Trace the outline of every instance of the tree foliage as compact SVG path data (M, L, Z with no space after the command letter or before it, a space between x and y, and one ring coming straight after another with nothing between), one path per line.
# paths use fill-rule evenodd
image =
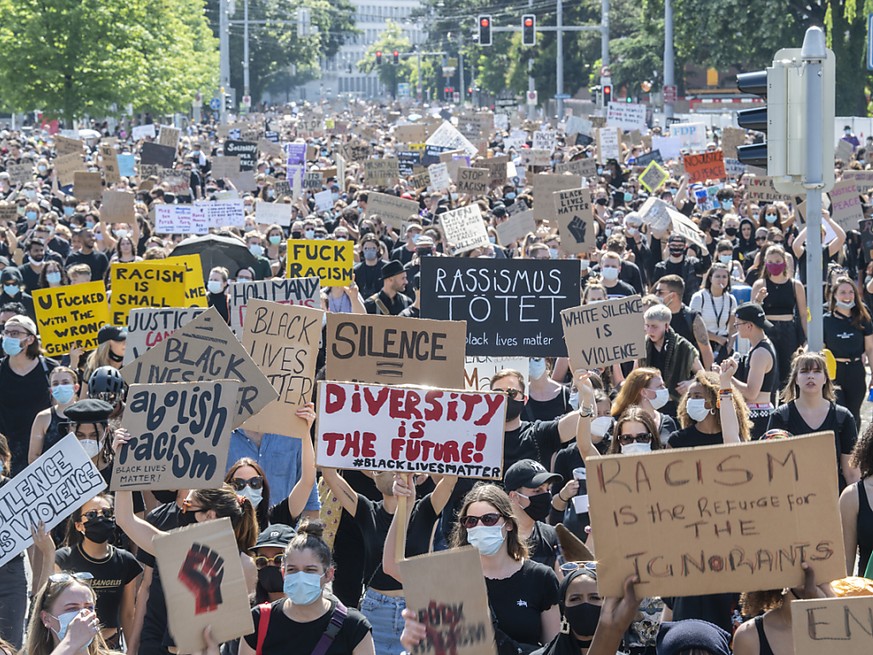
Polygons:
M0 95L5 108L12 111L42 110L46 116L60 118L67 124L86 114L103 115L131 103L136 110L149 110L161 114L187 109L196 92L210 92L217 80L217 41L212 35L204 14L202 0L127 0L120 2L105 0L0 0Z
M369 46L363 58L358 65L359 70L367 74L376 69L382 83L389 88L392 98L397 96L397 83L402 82L410 82L413 78L413 57L401 58L397 66L392 63L393 50L397 50L401 53L409 53L412 43L403 34L401 27L393 21L388 21L385 29L378 40ZM376 51L382 51L382 65L376 65Z

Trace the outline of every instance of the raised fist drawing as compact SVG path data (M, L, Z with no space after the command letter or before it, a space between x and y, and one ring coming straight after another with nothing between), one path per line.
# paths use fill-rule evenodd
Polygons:
M224 560L220 555L204 544L194 543L189 550L184 562L178 574L178 579L191 591L195 599L195 615L216 610L222 601L221 594L221 585L224 573Z
M583 219L576 215L568 224L568 229L578 244L579 243L584 243L586 235L587 225Z

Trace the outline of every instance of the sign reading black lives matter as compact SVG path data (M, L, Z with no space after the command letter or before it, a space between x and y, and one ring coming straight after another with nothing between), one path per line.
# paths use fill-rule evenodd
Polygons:
M586 253L594 245L596 236L590 191L587 187L559 191L553 194L555 204L557 224L561 238L561 248L566 252L571 254Z
M465 320L467 328L466 354L480 356L523 356L528 357L565 356L567 351L562 334L560 312L578 305L580 294L579 264L574 260L496 260L428 257L421 260L422 317L446 320Z
M31 527L42 521L49 530L66 520L71 514L106 487L105 481L74 435L68 435L45 452L35 461L0 488L0 567L4 565L21 553L33 543Z

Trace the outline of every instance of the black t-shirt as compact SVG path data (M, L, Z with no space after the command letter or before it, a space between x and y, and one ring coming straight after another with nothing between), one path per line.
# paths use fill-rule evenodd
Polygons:
M529 548L531 560L542 564L550 568L554 567L558 554L558 542L557 533L554 527L543 522L537 521L531 534L528 539L527 543Z
M713 434L702 433L694 424L690 426L679 430L672 433L668 440L668 445L672 448L679 448L718 445L724 445L722 432L718 432Z
M553 471L561 475L563 480L552 484L551 492L554 497L561 491L566 483L574 477L573 470L579 468L585 469L585 464L579 452L575 442L571 442L556 454ZM554 525L560 522L578 537L584 541L587 537L584 530L590 523L590 518L588 512L576 513L572 498L564 511L560 512L552 507L550 511L549 522ZM587 480L579 480L578 496L587 495Z
M136 558L144 565L152 568L153 572L141 634L139 650L140 655L168 655L169 652L163 642L168 627L166 602L156 561L152 555L140 549ZM159 529L165 531L179 527L179 522L181 511L174 501L158 506L147 515L146 520Z
M795 400L776 408L770 417L768 429L782 429L796 436L824 431L833 431L835 438L835 443L838 478L840 491L844 490L846 483L840 464L840 455L851 455L857 438L857 428L852 414L847 409L832 402L828 414L821 425L814 427L808 425L800 414L796 407Z
M729 633L733 632L732 620L733 614L739 603L739 595L735 593L722 593L696 596L664 598L665 604L673 610L672 620L677 621L689 619L698 619L707 621L720 627Z
M638 293L633 286L619 279L614 286L610 287L606 286L606 290L608 299L612 299L630 296Z
M331 603L331 609L321 617L311 622L302 623L291 619L283 611L284 598L271 603L271 610L266 634L262 648L263 655L286 655L290 653L308 654L313 652L329 626L336 600ZM335 638L324 655L351 655L357 646L371 630L370 624L362 614L353 608L348 608L348 614ZM252 649L256 649L260 617L260 607L255 607L251 610L255 631L243 638Z
M497 621L498 628L518 643L531 645L543 644L541 614L559 602L558 581L554 571L542 564L526 559L518 572L505 579L486 579L488 599Z
M120 628L120 611L125 586L136 578L143 569L132 553L110 546L110 553L107 558L100 560L93 559L83 552L80 545L74 548L66 547L59 549L55 555L55 563L62 571L77 572L90 572L94 577L88 584L96 593L96 612L102 626L106 628Z
M853 359L861 357L865 352L864 342L866 336L873 334L873 323L865 320L860 328L851 323L850 318L838 313L826 313L823 318L823 329L825 345L837 359Z
M32 425L37 413L51 406L51 399L48 380L50 372L57 364L51 360L42 358L30 372L23 376L14 372L10 366L8 357L4 357L0 363L0 432L6 436L12 457L12 470L13 476L25 468L28 463L27 459Z
M109 262L105 254L94 249L91 253L87 254L80 252L73 253L67 258L66 263L67 268L75 264L88 264L91 270L91 281L103 281Z
M551 466L551 458L561 447L560 434L558 428L558 419L549 421L522 421L518 429L505 431L504 442L504 472L513 464L522 459L532 459L539 462L549 470Z
M283 498L280 502L270 507L267 514L269 524L284 524L292 527L296 526L300 516L291 516L287 498ZM263 530L268 526L259 526Z
M378 260L376 264L372 266L368 265L363 261L354 266L354 277L360 293L364 299L381 290L382 284L382 269L385 263L383 260Z
M356 513L354 518L360 529L363 537L365 560L368 564L365 569L364 582L377 590L398 590L402 588L400 582L383 572L381 564L384 546L393 515L385 510L383 501L375 502L358 493L358 501Z
M541 420L550 421L565 414L573 409L569 403L569 389L563 384L558 393L554 398L543 401L536 400L530 397L525 405L523 412L523 419L532 421Z

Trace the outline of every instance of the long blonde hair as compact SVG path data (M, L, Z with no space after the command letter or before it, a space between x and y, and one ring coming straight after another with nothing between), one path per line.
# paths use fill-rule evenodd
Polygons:
M783 403L788 403L797 399L799 395L799 386L796 381L799 373L811 370L825 372L825 382L822 388L822 395L828 402L835 402L836 398L833 383L827 373L827 367L825 357L818 352L808 351L798 351L793 360L789 377L781 396Z
M642 391L647 388L652 379L657 377L661 377L661 372L657 368L643 367L635 369L628 375L615 399L612 404L611 413L612 417L619 417L626 411L629 406L639 404Z
M86 588L90 592L95 604L97 599L95 592L88 584L71 576L55 582L50 578L37 594L34 600L33 607L28 627L25 649L26 655L50 655L56 647L54 641L55 634L43 623L42 611L50 613L50 607L64 591L76 585ZM98 631L93 640L86 650L91 655L103 655L111 652Z

